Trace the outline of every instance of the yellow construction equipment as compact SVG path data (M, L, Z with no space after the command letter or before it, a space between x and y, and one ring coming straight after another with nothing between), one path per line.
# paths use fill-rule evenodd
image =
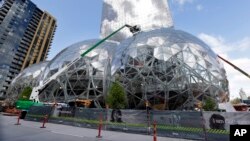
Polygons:
M82 107L80 106L82 105L87 108L89 108L89 107L92 102L92 100L88 99L76 99L75 102L78 107Z

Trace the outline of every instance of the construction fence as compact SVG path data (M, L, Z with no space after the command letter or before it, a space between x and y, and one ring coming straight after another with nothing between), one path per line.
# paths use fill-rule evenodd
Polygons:
M101 123L103 130L109 130L152 135L153 133L153 123L157 124L157 135L160 136L189 139L196 140L203 140L214 141L221 140L225 141L229 140L229 126L233 124L250 124L250 113L238 112L233 113L219 112L207 112L185 111L165 111L143 110L127 110L105 109L94 109L82 108L64 107L58 108L46 106L44 107L32 107L29 111L26 117L26 120L41 121L46 113L49 117L49 122L53 123L62 124L80 127L91 128L97 129Z

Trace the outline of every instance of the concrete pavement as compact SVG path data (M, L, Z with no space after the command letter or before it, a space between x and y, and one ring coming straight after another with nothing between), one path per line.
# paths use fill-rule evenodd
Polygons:
M21 125L14 125L17 121L17 117L9 116L4 116L0 113L0 140L3 141L53 141L57 140L60 141L94 141L98 140L105 141L153 141L153 136L134 134L124 133L120 132L108 131L102 130L102 136L104 136L100 139L96 138L98 131L99 130L84 128L80 128L78 127L55 124L50 123L46 124L46 128L41 129L40 127L43 123L28 121L20 120ZM181 139L169 138L163 137L157 137L157 141L189 141L191 140Z

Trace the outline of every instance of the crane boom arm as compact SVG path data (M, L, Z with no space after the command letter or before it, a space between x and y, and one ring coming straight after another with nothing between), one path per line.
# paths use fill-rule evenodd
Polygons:
M249 78L250 78L250 75L238 67L227 60L218 55L217 55L219 58L231 66L235 69L237 70Z

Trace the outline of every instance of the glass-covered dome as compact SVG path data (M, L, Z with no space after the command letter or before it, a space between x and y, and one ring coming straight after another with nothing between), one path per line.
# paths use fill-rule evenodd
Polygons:
M8 98L14 99L14 101L23 90L24 88L29 86L30 87L36 87L34 86L38 85L38 81L40 78L41 74L45 68L48 63L48 61L44 61L46 62L40 62L42 63L35 64L25 69L16 76L11 83L10 87L7 92Z
M132 37L125 40L119 44L113 41L108 41L104 42L85 56L79 59L82 53L101 40L97 39L84 41L71 45L63 50L50 61L41 75L39 82L40 85L55 76L56 72L62 72L40 91L39 99L44 102L70 102L79 99L85 99L94 101L95 107L104 107L104 97L107 93L110 81L117 80L122 84L126 92L129 104L129 108L145 108L145 102L148 101L151 107L157 109L167 109L171 110L180 109L193 109L197 103L204 102L207 98L211 98L218 102L228 101L228 84L224 68L217 56L207 45L197 38L185 32L178 30L166 28L163 28L150 31L138 33ZM62 71L65 67L72 63L66 70Z
M107 68L110 68L111 60L112 62L113 55L118 44L117 42L107 41L103 43L83 57L79 61L73 62L82 55L81 54L91 47L93 45L99 41L97 38L92 40L88 40L76 43L66 48L53 58L47 66L41 77L40 84L44 82L69 63L74 62L72 66L64 71L53 81L51 81L44 91L40 95L39 99L42 101L48 101L67 102L73 100L77 98L82 99L89 99L94 100L102 98L102 94L104 90L103 87L104 83L103 80L107 80L106 77ZM99 104L97 101L95 104Z
M115 57L112 63L112 70L111 68L112 75L119 79L119 80L124 87L129 101L130 108L139 108L145 106L145 101L149 101L151 106L158 109L193 109L196 104L209 97L217 101L222 101L223 96L227 95L228 90L228 86L224 68L217 56L207 45L197 38L183 31L172 29L162 28L146 32L142 32L122 42L117 49Z

